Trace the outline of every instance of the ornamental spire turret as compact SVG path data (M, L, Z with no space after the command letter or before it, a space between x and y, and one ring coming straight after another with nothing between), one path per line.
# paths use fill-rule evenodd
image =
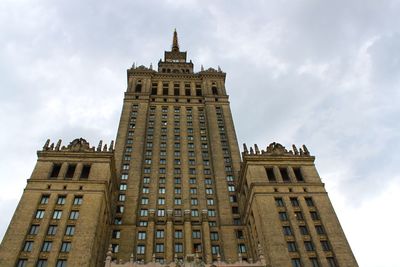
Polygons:
M172 51L175 52L179 52L179 46L177 32L175 28L174 30L173 36Z

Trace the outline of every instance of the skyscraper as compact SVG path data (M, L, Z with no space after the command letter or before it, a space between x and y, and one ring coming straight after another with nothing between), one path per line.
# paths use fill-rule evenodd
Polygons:
M156 70L152 67L134 66L127 71L128 85L126 90L115 144L92 146L82 138L76 139L64 147L59 140L55 145L48 140L42 150L38 152L38 161L1 245L0 266L103 266L109 245L108 258L125 261L169 263L196 259L207 264L224 262L228 264L248 262L266 266L357 266L356 262L315 168L314 159L305 146L288 150L280 144L272 143L264 150L244 147L241 159L225 85L226 74L220 69L207 68L195 73L192 62L187 60L187 53L180 51L177 34L175 30L171 51L166 51Z

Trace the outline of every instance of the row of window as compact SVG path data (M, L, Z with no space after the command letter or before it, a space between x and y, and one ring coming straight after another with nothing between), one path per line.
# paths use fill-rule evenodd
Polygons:
M146 250L146 245L142 244L138 244L136 248L136 254L139 255L144 255ZM183 243L175 243L174 246L174 252L177 253L183 253L183 247L184 249ZM155 252L158 253L163 253L164 251L164 244L159 243L155 243ZM212 255L215 255L220 254L220 246L218 245L212 245L211 247L211 251ZM114 252L118 252L119 245L118 247L117 243L112 245ZM201 244L193 244L196 245L195 251L197 252L201 251ZM243 250L243 247L239 248Z
M41 248L41 252L50 252L52 248L52 241L44 241ZM71 242L62 242L60 249L60 252L67 253L70 251L71 247ZM33 248L34 242L35 241L26 241L24 245L23 250L25 252L31 252Z
M67 169L64 176L64 179L71 179L74 177L77 165L78 164L68 164ZM60 163L54 163L52 167L52 169L50 173L49 178L58 178L59 176L62 164ZM79 176L80 179L88 179L89 177L91 166L91 165L86 164L84 165L83 166L81 172Z
M279 167L281 168L278 168L280 176L281 177L283 182L291 182L291 179L288 172L288 168L284 167ZM276 182L277 180L277 176L273 167L265 167L266 171L267 177L270 182ZM301 171L300 167L292 167L295 178L297 182L304 182L304 178Z
M49 236L53 236L57 233L58 225L50 225L48 226L47 235ZM65 236L73 236L75 233L75 226L73 225L67 225L65 231ZM28 234L31 235L37 235L39 231L40 225L38 224L33 224L29 230Z
M62 195L58 196L56 204L59 205L64 205L66 202L66 197L65 195ZM40 204L44 205L49 203L50 195L49 195L45 194L47 195L42 195L40 202ZM81 196L75 196L74 198L73 205L81 205L83 201L83 197Z
M303 265L301 260L299 259L301 258L293 258L291 259L292 265L292 267L300 267L305 266L318 267L322 266L316 257L312 257L308 259L310 263L310 266L308 263L307 265ZM328 261L329 267L336 267L338 266L334 257L327 257L326 259L327 263Z
M47 267L48 265L47 259L39 259L36 264L36 267ZM16 266L19 267L27 267L28 265L28 260L26 259L19 259ZM59 259L58 261L57 259L56 266L54 267L67 267L67 260L63 259Z
M164 209L157 209L156 212L156 216L161 217L167 216L166 215L166 210ZM146 217L144 216L149 216L149 210L143 208L139 210L139 216ZM190 211L190 215L193 217L199 217L200 213L198 209L191 209ZM217 212L213 209L208 209L207 211L207 215L210 217L216 217ZM174 216L182 216L182 210L178 209L175 209L174 212Z

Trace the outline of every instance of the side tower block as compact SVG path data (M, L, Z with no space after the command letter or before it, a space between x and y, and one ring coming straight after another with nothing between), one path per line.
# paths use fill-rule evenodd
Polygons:
M314 164L315 157L311 156L306 147L298 149L293 144L293 150L289 151L279 143L272 143L264 150L260 151L257 145L249 151L244 144L243 160L238 185L239 200L243 219L243 224L247 226L247 233L250 241L249 245L255 255L259 245L261 245L267 266L281 267L292 266L327 266L331 267L340 266L358 266L326 192Z
M111 205L113 196L111 192L116 192L116 186L112 143L108 149L100 143L97 149L90 147L87 141L81 138L76 139L67 146L61 147L61 139L55 146L48 140L42 150L38 152L38 161L29 180L0 247L0 266L4 267L25 266L66 266L70 266L91 267L104 265L104 255L107 250L107 241L112 216L111 211L115 210Z

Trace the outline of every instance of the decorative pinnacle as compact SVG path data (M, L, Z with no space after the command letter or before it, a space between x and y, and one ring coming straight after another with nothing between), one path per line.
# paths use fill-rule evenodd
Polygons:
M177 32L175 28L174 30L173 36L172 51L175 52L179 52L179 46Z

